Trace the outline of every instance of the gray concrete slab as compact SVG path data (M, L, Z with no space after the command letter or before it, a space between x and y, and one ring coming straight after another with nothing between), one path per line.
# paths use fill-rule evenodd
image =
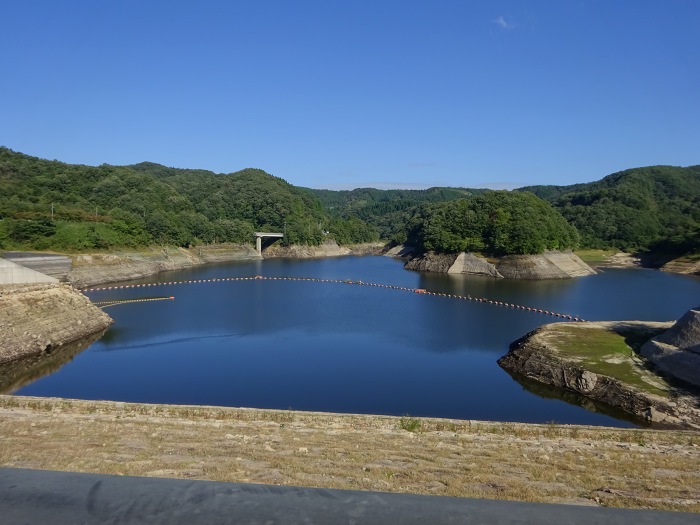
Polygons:
M0 258L0 285L5 284L11 284L9 285L20 284L49 283L58 283L58 279L49 276L7 260Z
M70 257L64 255L29 252L7 251L0 253L0 257L6 260L55 278L62 281L67 280L67 276L72 268L72 261Z
M0 468L0 523L7 525L34 523L49 523L53 525L118 523L123 524L217 524L230 523L253 524L427 524L434 525L451 524L638 525L697 525L700 521L699 514L542 504L429 496L294 487L71 473Z

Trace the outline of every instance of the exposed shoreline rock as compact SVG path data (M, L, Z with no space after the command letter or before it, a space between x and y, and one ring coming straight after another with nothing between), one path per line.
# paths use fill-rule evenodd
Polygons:
M643 267L641 258L633 254L622 252L616 252L618 253L611 254L606 257L604 261L595 263L595 267L606 268L639 268Z
M172 247L143 249L137 252L122 252L98 254L73 255L73 266L68 275L68 281L77 288L84 288L100 284L138 279L165 271L178 270L206 264L235 261L257 260L261 258L251 245L209 245L189 249Z
M685 257L681 257L665 263L661 268L661 271L681 274L690 275L700 275L700 259Z
M330 241L317 246L297 245L285 246L273 245L264 250L262 255L263 259L274 258L288 258L297 259L316 258L335 257L353 255L378 255L385 246L381 243L370 243L347 246L340 246L334 241Z
M508 353L497 361L499 365L517 378L519 376L578 393L588 398L622 410L637 420L653 425L681 428L700 429L700 411L698 395L683 388L669 378L656 372L654 366L639 356L628 345L626 350L619 350L623 342L635 346L670 327L673 323L661 323L630 321L612 322L558 323L542 326L512 344ZM609 341L619 348L614 351L607 351Z
M696 256L682 256L669 260L668 257L662 254L634 254L623 252L619 252L605 256L605 260L592 263L596 268L639 268L656 269L665 272L674 273L684 275L700 275L700 259Z
M405 268L413 270L443 273L484 275L498 278L525 279L537 280L542 279L565 279L595 274L593 269L572 252L548 251L538 255L514 255L502 257L489 261L472 253L448 254L439 254L430 252L417 256L410 256Z
M556 251L547 251L538 255L512 255L503 257L498 260L496 267L505 278L522 279L565 279L596 274L594 270L571 251L560 252Z
M221 244L222 245L206 245L188 249L171 247L159 248L150 248L137 252L122 252L99 254L89 254L73 256L73 267L67 277L69 282L78 288L85 288L101 284L132 280L167 271L178 270L213 263L260 260L261 258L253 246L249 245ZM340 246L333 241L317 246L308 246L294 245L285 247L274 244L263 250L262 259L273 258L294 258L298 259L332 257L338 256L379 254L384 245L379 243L371 243L348 246Z
M700 388L700 306L690 310L665 332L651 339L641 347L640 354L654 364L663 371L695 386Z
M65 345L103 332L113 321L106 313L91 303L89 299L67 284L32 284L5 286L0 287L0 368L12 362L25 359L33 359L38 356L51 354Z
M449 269L453 266L458 256L457 254L438 254L433 252L429 252L419 256L409 258L404 267L410 270L429 272L448 273Z

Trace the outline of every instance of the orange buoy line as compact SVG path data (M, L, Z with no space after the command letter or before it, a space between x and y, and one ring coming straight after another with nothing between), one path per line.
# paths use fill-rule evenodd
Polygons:
M168 297L160 297L137 299L114 300L108 301L94 302L93 304L101 308L104 308L120 304L157 301L168 300L174 300L175 298L173 295Z
M305 281L323 283L348 284L375 287L410 292L433 296L472 301L552 316L583 323L585 319L566 314L489 299L436 292L432 292L425 289L420 289L377 283L370 283L359 280L324 279L309 277L270 277L257 275L259 276L219 278L165 282L89 288L82 289L81 292L107 291L112 290L146 288L157 286L163 286L187 284L197 284L223 282L258 280L279 281ZM121 302L134 302L152 300L161 300L169 298L157 298L153 299L125 300ZM116 301L109 301L110 305L119 303Z

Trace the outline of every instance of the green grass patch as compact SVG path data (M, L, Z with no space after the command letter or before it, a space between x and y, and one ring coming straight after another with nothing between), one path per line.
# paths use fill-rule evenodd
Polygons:
M668 397L671 387L663 378L651 371L633 349L640 345L658 332L646 330L627 330L622 333L610 330L571 326L554 326L550 333L554 343L560 353L571 358L583 368L597 374L611 377L648 393Z
M420 420L416 418L406 415L400 419L399 424L400 428L407 431L412 432L417 432L421 430L422 424Z
M618 252L615 250L591 249L581 249L579 250L575 250L575 254L586 263L600 263L607 262L611 255Z

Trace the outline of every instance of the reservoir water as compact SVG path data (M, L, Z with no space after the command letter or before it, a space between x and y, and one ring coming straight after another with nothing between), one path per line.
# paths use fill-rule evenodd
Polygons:
M88 292L93 301L171 296L176 300L115 305L105 310L116 320L105 336L55 371L19 389L16 394L157 403L192 404L340 412L444 417L466 419L632 426L618 414L591 411L593 406L574 396L561 399L556 393L519 384L495 363L511 342L540 325L561 320L550 316L481 303L376 287L301 281L245 280ZM594 276L562 281L515 281L472 276L427 274L404 270L401 262L384 257L347 257L315 260L272 260L209 266L162 274L133 283L149 283L262 275L364 281L497 300L569 314L589 320L673 320L700 303L700 279L648 270L606 270Z

